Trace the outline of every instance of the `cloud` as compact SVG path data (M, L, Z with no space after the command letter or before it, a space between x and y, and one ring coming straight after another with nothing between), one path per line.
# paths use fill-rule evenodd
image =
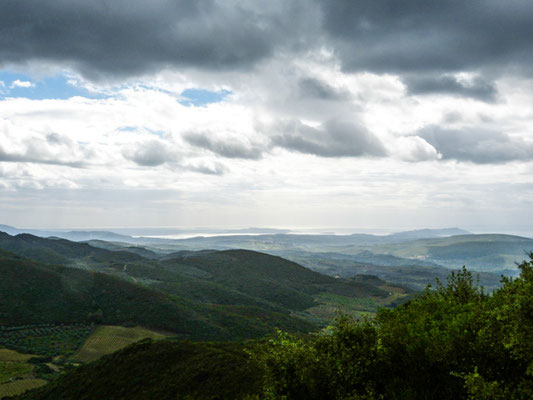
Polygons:
M274 146L281 147L293 151L325 157L350 157L373 156L381 157L386 155L387 153L381 141L364 127L355 123L332 120L326 122L318 127L314 127L304 124L299 120L280 123L273 129L281 133L272 136L272 142Z
M235 158L257 160L262 158L263 150L257 145L249 143L243 143L238 139L229 137L223 138L218 138L211 133L205 132L188 132L183 137L185 141L194 146L208 150L223 157L230 158Z
M15 87L24 88L28 88L35 87L35 84L29 81L23 81L16 79L18 80L13 81L11 85L10 84L10 88L17 88Z
M342 61L343 68L347 70L369 71L400 74L418 72L442 74L447 72L488 70L511 66L530 71L533 58L533 45L529 39L533 34L533 9L527 0L512 0L505 2L494 0L463 2L452 0L442 0L437 3L418 0L403 2L388 0L378 2L371 0L321 0L320 4L323 12L323 27L333 48Z
M123 149L122 154L125 158L135 163L140 166L152 167L161 165L170 162L174 162L178 160L176 152L169 148L167 144L157 140L151 140L143 142L137 143L131 146L127 146Z
M82 161L70 161L57 159L50 157L45 153L38 150L35 147L31 146L28 147L28 151L24 153L14 153L6 150L0 144L0 162L11 162L30 163L54 165L65 166L76 168L83 168L87 164Z
M418 136L409 136L405 137L401 136L396 138L390 143L392 148L389 152L404 161L415 162L427 161L440 159L442 157L432 145L422 138Z
M533 34L533 9L527 0L490 0L465 3L454 0L443 0L435 4L420 0L400 4L395 0L362 0L270 1L268 7L255 2L201 0L193 2L186 0L156 0L149 3L139 0L117 0L112 3L99 1L65 0L30 2L5 0L0 3L0 60L5 64L26 64L32 61L41 61L75 69L91 79L122 77L156 72L165 69L191 67L213 71L230 70L249 70L260 61L274 57L280 53L309 54L318 49L326 49L339 59L343 70L406 75L417 73L433 75L434 83L418 83L423 88L445 86L456 94L481 98L475 90L462 89L447 78L439 82L441 75L465 71L493 74L508 71L510 67L530 73L533 60L533 45L529 39ZM303 81L303 89L328 97L332 92L313 81Z
M327 83L315 78L306 77L300 80L299 83L299 88L301 96L305 98L315 98L323 100L332 100L343 101L348 100L350 96L349 92L331 86Z
M470 80L462 80L450 75L444 75L437 77L425 77L415 76L407 78L404 80L408 87L408 91L412 94L419 95L439 93L459 96L464 97L469 97L487 102L493 102L496 98L498 92L496 86L491 82L486 80L481 77L476 77Z
M185 165L183 169L194 172L203 173L201 174L220 176L225 174L229 170L226 166L220 163L217 162L210 164L203 163Z
M430 144L441 154L443 159L452 159L460 161L468 161L479 164L499 163L503 163L515 161L529 161L533 160L533 143L520 138L514 138L505 133L493 130L488 130L473 128L467 128L454 130L450 129L444 129L437 126L429 126L417 131L416 136L422 138Z
M172 67L192 66L215 70L246 67L272 54L277 47L285 45L287 36L292 38L301 27L298 16L304 13L304 7L298 8L298 2L273 1L266 7L250 2L221 2L210 0L189 1L185 0L156 0L149 3L139 0L118 0L111 3L99 1L63 0L28 3L15 0L0 1L0 24L2 31L0 38L0 59L5 63L24 63L34 60L42 60L74 67L90 78L125 76L136 75Z
M4 121L0 127L0 162L7 162L28 163L67 166L75 168L82 168L87 166L94 155L94 153L91 148L74 142L66 136L53 133L44 134L39 132L34 132L19 128L8 121Z

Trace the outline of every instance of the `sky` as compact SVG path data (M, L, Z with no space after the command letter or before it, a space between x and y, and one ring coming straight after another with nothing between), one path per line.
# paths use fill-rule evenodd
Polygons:
M456 226L481 231L527 232L533 225L533 9L528 0L413 1L383 0L271 0L267 2L223 0L117 0L111 1L51 0L33 1L5 0L0 2L0 223L31 228L181 227L241 227L397 229Z

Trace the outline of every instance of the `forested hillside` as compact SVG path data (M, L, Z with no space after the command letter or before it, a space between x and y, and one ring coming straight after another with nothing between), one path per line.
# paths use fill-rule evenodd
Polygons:
M14 236L0 233L0 247L16 253L0 252L0 290L7 300L0 305L0 325L11 326L47 323L137 324L151 328L167 330L179 336L194 339L239 339L260 337L279 327L292 331L309 331L321 326L334 315L336 308L355 308L361 312L374 312L379 305L389 304L410 293L408 289L392 286L383 281L363 281L355 279L338 279L317 273L282 258L246 250L184 252L167 255L160 261L133 253L95 248L87 244L52 238L47 239L25 234Z
M348 316L341 316L331 327L309 335L291 335L281 331L266 341L229 344L197 344L168 341L138 344L97 362L74 370L48 385L19 397L24 400L119 399L177 398L206 399L425 399L506 399L532 399L533 392L533 254L531 260L520 264L520 278L503 278L502 287L489 296L477 286L468 270L450 274L447 283L428 290L417 298L393 310L381 309L373 320L357 321Z

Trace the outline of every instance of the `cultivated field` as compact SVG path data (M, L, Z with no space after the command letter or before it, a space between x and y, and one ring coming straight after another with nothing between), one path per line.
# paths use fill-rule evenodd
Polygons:
M4 361L9 362L9 361L16 362L23 362L28 360L33 357L35 356L31 354L22 354L17 352L13 350L5 349L0 349L0 361Z
M146 338L157 339L161 339L170 335L139 327L105 326L100 326L95 331L85 342L81 348L71 359L82 362L89 362L98 359L104 355L112 353L138 341Z
M28 390L36 388L45 385L47 381L40 379L24 379L22 380L18 380L11 382L0 384L0 399L5 397L14 396L22 393Z

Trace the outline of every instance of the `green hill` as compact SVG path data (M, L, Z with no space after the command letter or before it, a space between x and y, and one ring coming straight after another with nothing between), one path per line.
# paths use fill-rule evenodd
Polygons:
M205 304L176 295L172 295L136 284L131 283L107 274L81 270L59 266L51 266L42 264L0 251L0 296L3 300L0 304L0 325L13 326L44 323L84 323L93 322L109 324L133 323L144 326L171 331L184 337L219 339L257 337L271 332L274 326L282 326L290 330L309 330L313 326L299 319L291 318L286 314L263 308L253 307L242 309L228 306Z
M315 272L291 261L278 257L247 250L228 250L192 253L185 253L183 256L165 261L164 264L169 268L190 275L195 275L195 282L189 282L189 289L195 288L205 295L208 284L212 288L229 288L234 295L241 296L237 301L268 305L278 309L288 309L292 311L301 311L316 305L316 298L318 294L325 292L358 298L372 296L384 297L388 295L376 285L368 282L345 279L338 279ZM177 286L184 285L178 282Z
M383 306L397 300L398 294L405 295L403 289L395 290L380 283L349 279L338 279L315 272L280 257L243 250L184 252L174 254L163 260L148 259L138 254L93 247L87 244L52 238L41 238L25 234L14 236L0 233L0 247L20 254L0 253L0 291L8 300L0 305L0 325L20 325L42 323L101 323L114 325L128 323L171 331L182 337L198 339L234 339L257 338L269 333L276 327L291 331L309 331L326 323L334 313L336 300L340 307L351 299L373 298L372 307L360 310L375 312L374 299ZM329 313L315 313L316 306L327 302Z
M190 309L198 309L199 305L238 306L237 311L245 305L287 315L294 312L300 312L316 305L317 295L323 292L328 292L354 297L377 296L387 296L380 289L369 284L350 280L340 280L314 272L295 263L282 258L252 251L241 250L181 252L166 256L164 260L155 260L153 254L141 249L137 255L127 251L113 251L101 247L118 249L116 244L98 242L99 249L84 243L71 242L63 239L43 238L25 234L14 236L0 233L0 247L35 260L110 275L123 281L194 302L194 306L186 305ZM62 272L65 276L77 275L69 269ZM150 258L143 257L140 253L146 253ZM234 313L235 307L229 312Z
M0 296L3 300L0 304L0 324L16 326L29 324L48 323L98 322L112 324L118 324L131 321L144 325L186 334L210 332L209 326L189 310L186 301L181 299L181 305L169 296L138 285L129 283L106 274L85 271L62 267L48 266L0 251Z
M396 309L381 309L373 320L360 321L345 315L338 318L333 325L319 332L307 335L294 335L278 332L267 340L242 343L210 343L164 340L158 342L144 341L66 373L47 385L20 396L17 400L168 399L307 399L312 400L335 399L441 399L445 400L490 399L514 400L532 398L533 333L533 253L530 259L519 265L520 276L516 278L502 278L502 286L489 295L474 283L473 275L467 269L448 275L447 284L439 284L434 291L428 290ZM383 284L373 276L361 276L353 280L374 284Z
M0 248L18 255L40 262L52 264L71 265L77 262L90 264L95 266L102 263L117 262L131 262L143 260L141 256L129 252L121 251L110 251L94 247L84 243L73 242L68 240L56 238L43 238L28 234L21 234L12 236L0 231Z
M232 343L203 343L162 341L156 342L144 341L87 365L81 367L41 388L23 395L19 399L48 400L92 400L96 399L117 400L127 399L132 400L156 399L160 400L191 399L231 399L237 400L260 391L261 373L258 365L251 361L241 345Z

